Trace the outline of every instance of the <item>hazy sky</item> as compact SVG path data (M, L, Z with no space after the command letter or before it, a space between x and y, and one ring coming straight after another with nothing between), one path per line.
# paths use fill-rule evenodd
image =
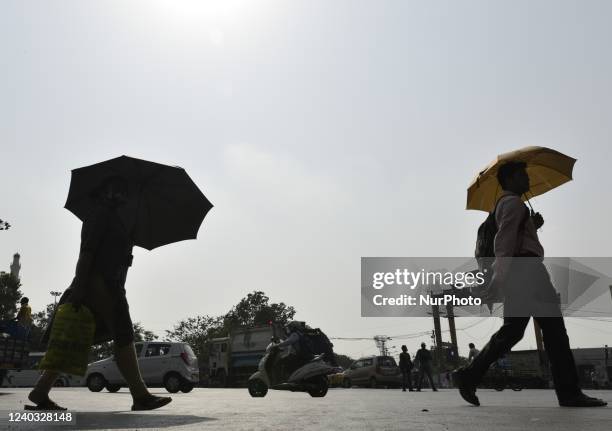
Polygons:
M48 291L66 289L73 276L79 243L80 221L63 208L72 169L123 154L184 167L215 206L206 218L197 241L183 242L149 252L138 248L126 285L133 319L161 335L178 320L199 314L221 315L251 290L264 290L272 299L296 306L297 317L325 330L330 336L361 337L415 333L433 328L428 318L360 318L360 256L471 256L477 227L486 214L465 210L466 188L476 173L499 153L528 145L551 146L578 159L572 182L532 202L547 220L540 237L549 256L612 256L610 217L612 110L611 2L604 1L237 1L71 1L37 2L0 0L0 127L2 198L0 217L14 224L10 231L0 232L0 267L7 271L13 252L22 253L22 286L35 311L52 301ZM573 346L612 345L611 323L567 319ZM500 324L498 319L487 319L459 333L460 352L465 354L468 341L481 346ZM337 351L357 355L376 352L373 341L336 342ZM412 352L425 337L394 342L408 344ZM517 348L535 347L532 331ZM456 325L463 329L479 320L461 318Z

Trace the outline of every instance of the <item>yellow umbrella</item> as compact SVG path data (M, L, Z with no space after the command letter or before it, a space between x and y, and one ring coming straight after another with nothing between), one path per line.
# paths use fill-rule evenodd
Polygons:
M518 150L506 153L500 155L475 177L468 189L466 209L482 210L488 212L493 211L496 201L502 193L501 187L497 180L497 171L500 166L509 161L521 161L526 163L527 171L530 181L530 190L523 196L523 200L542 194L567 182L572 180L572 171L576 160L557 151L544 147L530 146Z

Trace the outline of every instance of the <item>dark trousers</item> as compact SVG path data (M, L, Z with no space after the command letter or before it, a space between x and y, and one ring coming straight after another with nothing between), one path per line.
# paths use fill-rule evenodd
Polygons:
M419 390L421 389L424 376L426 374L429 380L430 384L432 390L435 389L435 385L432 376L431 371L431 367L429 366L425 366L421 365L419 371L418 383L417 388Z
M544 344L551 367L552 375L558 399L561 400L573 397L580 393L576 368L562 316L557 317L534 317L542 329ZM490 365L510 350L517 343L521 340L530 317L505 317L503 326L493 335L488 343L468 366L466 370L475 383L479 382L487 371Z
M475 382L479 382L491 364L507 352L521 340L530 317L537 321L542 330L544 344L550 364L556 392L559 400L571 398L580 393L577 371L556 293L548 273L540 258L513 258L509 273L508 284L505 290L504 311L504 324L491 338L489 342L466 369Z
M408 389L412 391L413 389L411 375L411 370L409 369L401 369L402 375L402 389L405 390L408 386Z

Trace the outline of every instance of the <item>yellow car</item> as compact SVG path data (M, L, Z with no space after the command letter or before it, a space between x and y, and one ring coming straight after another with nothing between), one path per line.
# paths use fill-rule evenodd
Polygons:
M329 387L341 387L343 386L344 376L344 371L340 371L340 372L334 374L328 375L329 385Z

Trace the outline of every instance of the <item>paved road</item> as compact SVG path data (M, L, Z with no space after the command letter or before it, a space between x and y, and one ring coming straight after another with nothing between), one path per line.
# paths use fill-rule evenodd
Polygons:
M195 389L189 394L175 394L173 403L161 410L150 412L129 412L131 403L129 393L124 389L117 393L92 393L84 388L58 388L54 390L55 399L62 405L69 406L76 415L76 424L50 427L8 423L8 410L22 411L28 389L13 389L1 388L0 393L0 429L71 429L88 430L111 429L250 430L371 430L397 430L416 429L429 431L438 430L500 431L533 429L563 431L587 430L591 431L608 429L612 420L612 407L589 409L560 408L556 404L552 390L523 390L523 392L478 390L483 407L472 407L462 401L455 390L441 390L437 393L426 391L419 393L403 393L399 390L371 389L332 389L325 398L315 399L306 394L271 391L264 399L252 399L244 389ZM612 405L612 391L587 391L606 400Z

